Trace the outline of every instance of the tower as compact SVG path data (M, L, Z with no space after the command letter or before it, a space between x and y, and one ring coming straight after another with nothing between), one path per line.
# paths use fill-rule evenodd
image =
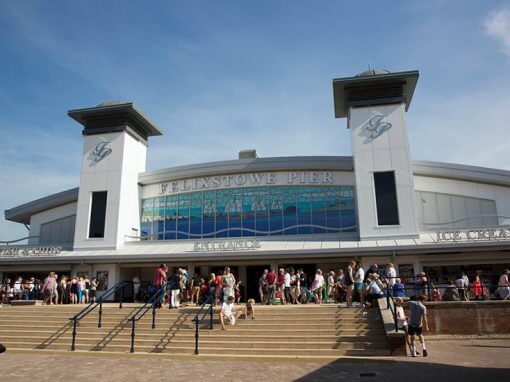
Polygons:
M74 250L89 248L114 249L123 244L126 236L137 235L140 231L138 174L146 170L146 155L149 136L162 135L162 131L158 128L132 103L106 102L95 107L68 111L68 115L83 126L84 144L74 240Z
M370 240L388 238L414 238L419 236L418 229L412 167L405 114L409 107L419 75L418 71L410 71L393 73L383 70L371 69L356 76L333 80L335 118L347 117L347 126L350 131L355 177L360 240Z

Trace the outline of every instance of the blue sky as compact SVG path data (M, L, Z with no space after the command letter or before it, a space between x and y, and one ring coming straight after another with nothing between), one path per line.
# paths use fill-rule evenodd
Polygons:
M350 155L350 143L345 121L334 119L331 79L353 75L366 69L368 65L393 71L420 69L420 80L407 117L413 158L510 169L509 152L510 128L510 3L501 1L367 1L359 2L335 1L84 1L16 1L3 0L0 9L0 210L78 185L82 147L81 127L66 115L69 109L93 106L106 100L119 99L135 102L166 133L151 140L148 158L148 170L207 161L235 159L238 149L257 148L261 156L314 155ZM26 235L24 226L0 220L0 241Z

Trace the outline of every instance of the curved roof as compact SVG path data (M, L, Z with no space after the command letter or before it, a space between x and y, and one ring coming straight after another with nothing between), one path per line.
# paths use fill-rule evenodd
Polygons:
M314 170L353 171L353 158L349 156L298 156L296 157L282 157L258 158L202 163L168 168L146 172L139 174L139 184L145 185L172 180L212 175L262 171L301 171ZM452 179L510 187L510 171L483 167L428 161L413 161L413 174L418 175ZM4 212L6 220L22 223L29 224L31 215L66 204L78 201L78 187L47 196L9 209Z

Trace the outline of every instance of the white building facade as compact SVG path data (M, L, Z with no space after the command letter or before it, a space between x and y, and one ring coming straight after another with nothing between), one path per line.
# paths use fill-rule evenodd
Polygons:
M244 296L255 297L258 278L264 268L285 266L302 267L311 274L316 268L336 271L355 258L364 265L394 263L403 276L410 277L421 271L439 275L464 271L498 273L510 264L510 171L435 162L413 161L408 136L406 117L418 78L418 71L394 73L372 70L357 76L333 80L335 117L347 118L353 156L285 157L260 158L254 150L240 151L238 159L146 171L146 156L150 138L163 133L132 103L107 103L91 108L70 111L69 115L83 126L84 147L79 187L23 204L5 211L5 218L29 227L28 246L0 246L0 278L17 275L41 275L50 271L67 274L87 273L102 276L110 286L139 274L143 280L150 281L155 267L161 263L204 274L229 266L246 287Z

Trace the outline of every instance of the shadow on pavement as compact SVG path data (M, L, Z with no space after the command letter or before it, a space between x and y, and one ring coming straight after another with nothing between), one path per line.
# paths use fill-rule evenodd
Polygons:
M422 381L433 382L439 382L451 380L474 381L485 381L492 380L503 377L507 378L510 372L510 368L487 368L429 363L422 359L418 361L414 361L350 359L342 359L323 366L308 374L295 380L300 382L309 381L318 381L322 382L331 381L375 381L379 382L388 381L394 382L401 381L407 381L418 382Z

